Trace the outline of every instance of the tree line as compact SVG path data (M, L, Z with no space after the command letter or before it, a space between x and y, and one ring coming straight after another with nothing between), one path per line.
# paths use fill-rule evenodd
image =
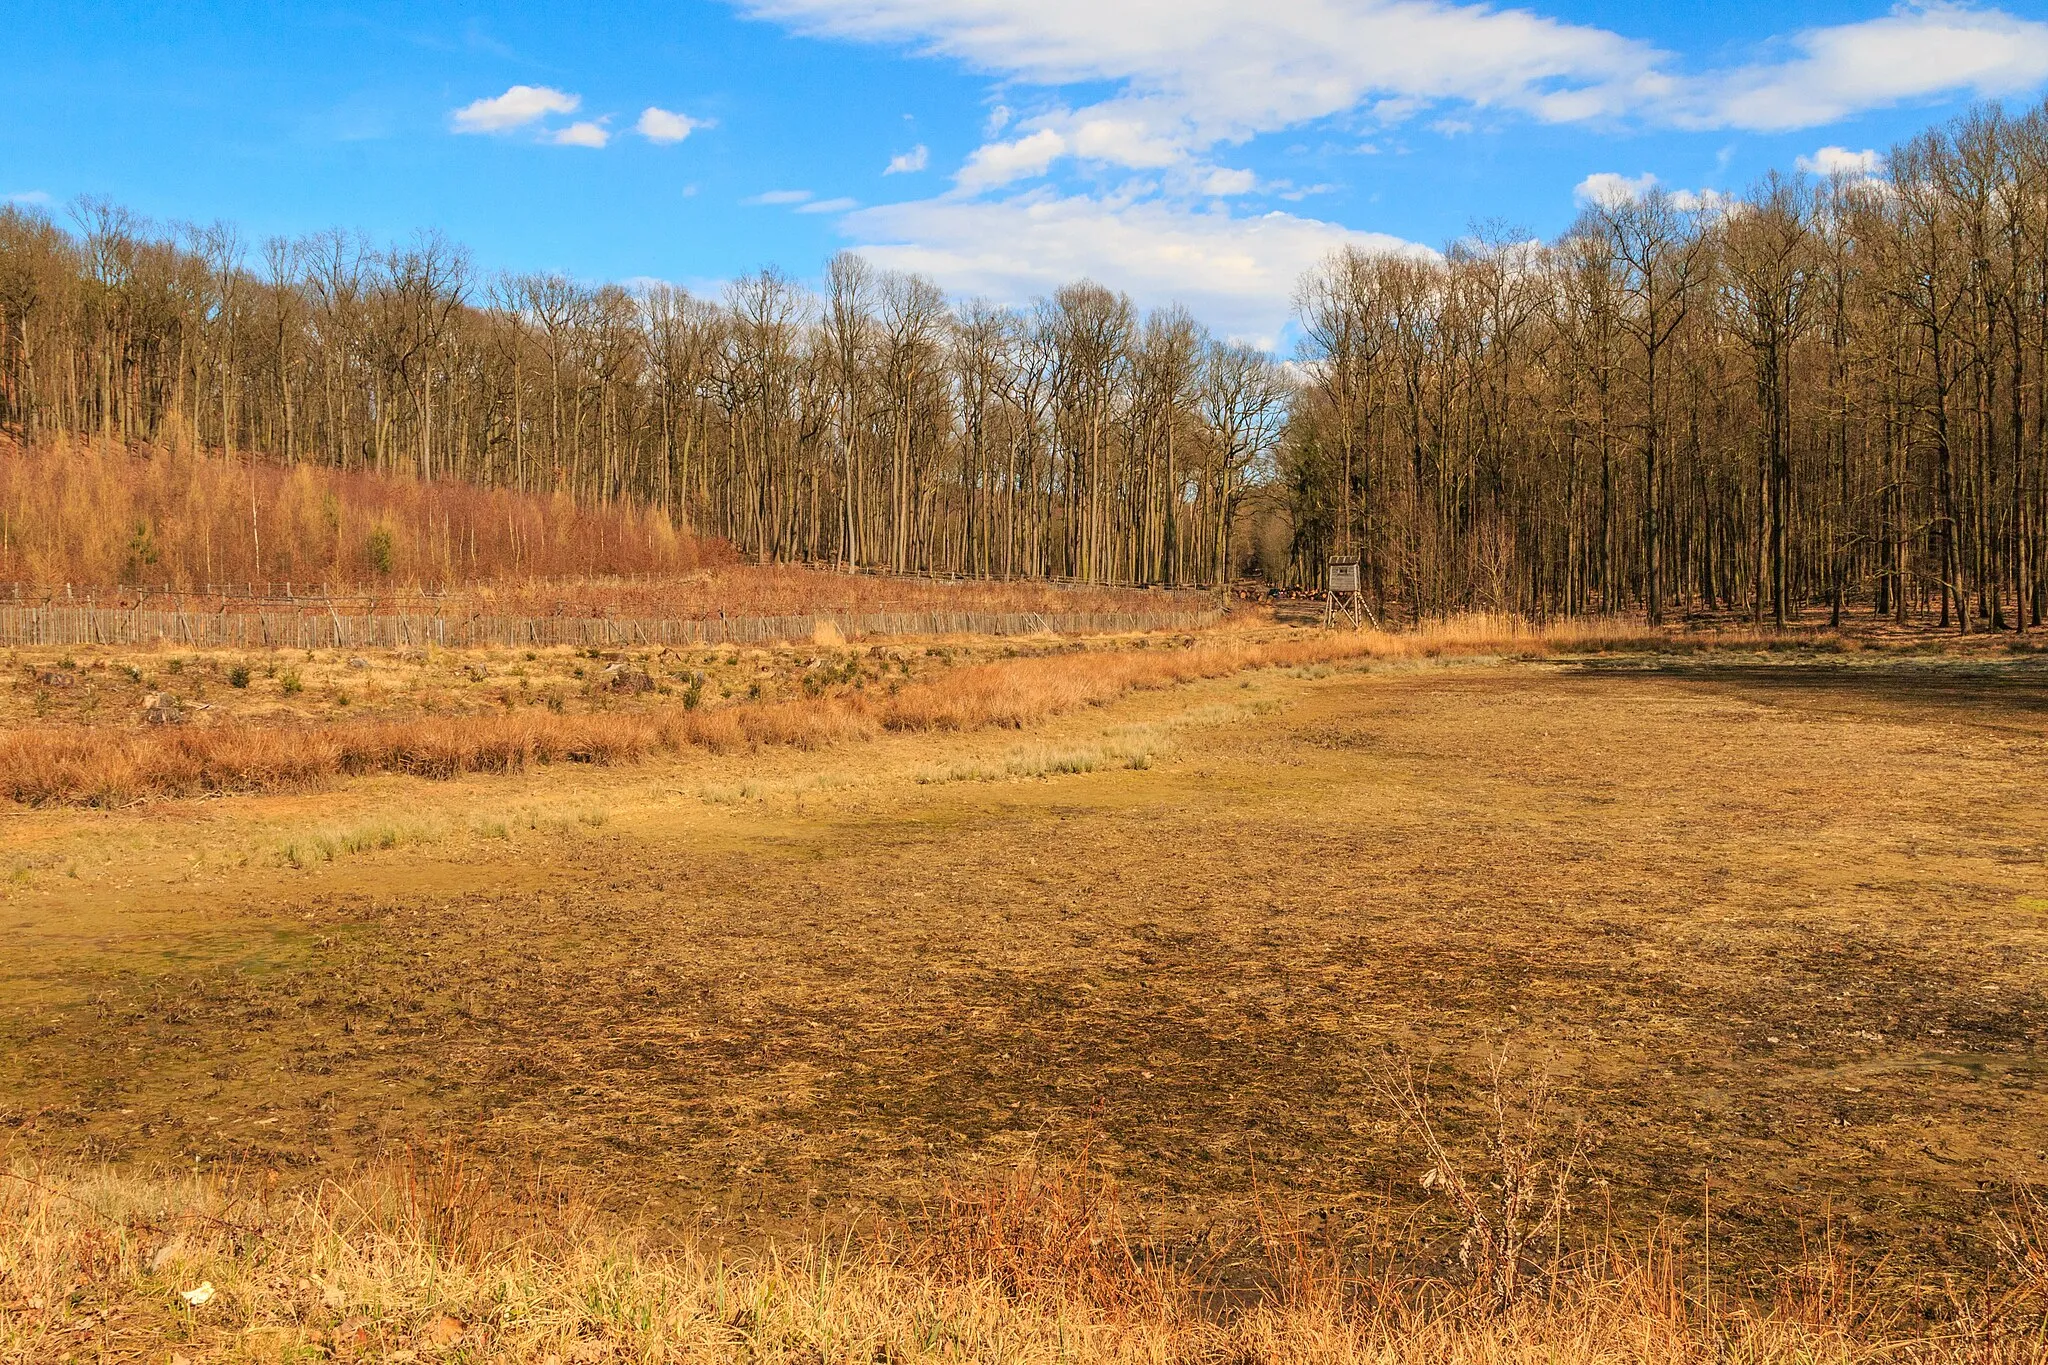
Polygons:
M749 555L916 571L1137 583L1213 582L1229 574L1239 503L1283 432L1288 390L1282 368L1259 350L1214 339L1180 307L1141 315L1126 296L1083 281L1025 310L949 301L930 280L878 270L851 253L833 259L817 292L772 269L738 280L715 302L673 287L588 287L556 273L480 277L462 249L431 233L385 248L340 231L250 245L229 225L157 228L103 199L73 204L67 226L32 208L0 208L0 423L31 443L61 433L195 448L573 496L585 504L647 503L693 534L723 537Z
M1558 241L1540 245L1500 231L1477 234L1436 259L1340 252L1308 275L1297 294L1305 381L1291 411L1278 477L1296 571L1306 577L1329 556L1358 557L1371 595L1421 614L1481 606L1544 614L1639 610L1656 622L1675 612L1729 612L1780 624L1809 607L1838 623L1848 606L1965 629L2029 629L2048 611L2048 464L2048 112L1983 108L1894 149L1883 174L1772 175L1741 199L1645 192L1593 203Z
M73 204L66 225L31 207L0 208L0 424L29 439L69 432L569 495L592 506L635 501L757 557L994 576L1068 576L1095 582L1213 583L1246 570L1316 584L1329 558L1357 558L1375 604L1417 616L1483 606L1539 614L1720 612L1784 622L1808 607L1927 619L1962 629L2038 626L2048 605L2048 113L1984 107L1895 148L1882 172L1770 176L1744 197L1635 193L1596 201L1553 243L1490 227L1438 253L1335 253L1300 282L1296 364L1211 336L1180 307L1141 314L1123 294L1080 281L1022 310L948 298L931 282L839 255L813 290L772 269L736 281L715 301L671 287L590 287L552 273L481 277L462 250L432 233L384 248L340 231L250 246L229 226L157 228L100 199Z

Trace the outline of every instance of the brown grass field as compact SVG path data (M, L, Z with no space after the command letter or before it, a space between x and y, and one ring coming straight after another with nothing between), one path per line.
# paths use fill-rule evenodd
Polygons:
M330 771L228 797L15 808L0 826L0 1124L15 1174L0 1182L0 1358L623 1360L2031 1360L2048 1351L2038 1186L2048 1183L2041 958L2048 941L2048 666L2027 652L1917 653L1726 634L1711 649L1611 627L1544 635L1482 622L1420 638L1294 635L1113 642L1007 658L961 641L901 669L805 691L813 650L747 662L779 690L686 712L847 718L809 741L648 742L626 763L525 762L486 772ZM372 725L481 724L452 658L419 666L450 695L428 713L393 682ZM526 707L557 722L660 724L682 704L656 692L613 706ZM252 701L211 733L305 734L350 723L312 714L270 724ZM12 744L58 727L11 714ZM219 1292L198 1308L174 1297L204 1278Z
M659 515L631 506L584 508L568 498L303 465L287 467L258 458L233 458L182 449L59 440L31 449L0 435L0 581L55 586L171 585L188 590L207 584L277 580L386 589L399 586L581 574L686 573L731 557L722 546L699 543Z
M893 646L748 649L400 651L379 659L330 651L193 654L101 649L15 651L13 701L0 700L0 716L17 722L0 730L0 792L22 803L111 806L146 798L310 787L338 777L390 772L441 777L558 762L617 763L657 753L771 744L809 748L889 731L1015 727L1129 691L1265 667L1485 648L1533 652L1663 638L1620 622L1551 630L1483 621L1405 635L1373 633L1304 637L1288 632L1223 633L1207 639L1158 633L1083 641L1043 637L1022 643L941 642L914 649Z
M557 496L302 465L289 468L260 459L62 439L31 450L0 434L0 593L28 603L131 605L142 597L153 610L249 611L253 600L304 612L641 618L945 612L1028 613L1133 613L1183 610L1212 601L1205 594L1026 581L942 581L791 565L745 565L724 541L695 537L657 511L625 503L594 508Z
M898 613L1153 613L1194 611L1215 605L1216 594L1200 590L1131 588L1032 580L945 579L794 564L771 565L719 562L688 572L611 575L507 576L440 583L371 583L332 588L303 581L219 584L213 590L148 585L81 587L49 582L22 591L22 601L37 604L127 606L198 613L288 610L317 616L332 608L345 614L417 614L457 619L470 615L632 619L805 616ZM713 544L705 554L725 554L723 546Z

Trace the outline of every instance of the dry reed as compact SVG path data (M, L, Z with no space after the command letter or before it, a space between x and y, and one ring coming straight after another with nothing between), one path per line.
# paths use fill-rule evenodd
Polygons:
M938 581L799 566L738 564L729 545L682 534L660 512L631 503L592 509L569 498L307 465L293 468L171 448L59 440L30 450L0 435L0 583L19 583L66 600L126 601L122 585L148 587L155 610L211 611L225 600L212 584L281 599L284 588L339 599L342 611L687 618L893 612L1136 613L1188 608L1191 594L1036 582Z
M443 779L467 773L509 772L556 762L613 764L695 749L717 752L762 745L813 748L890 731L914 732L1020 728L1081 707L1106 703L1133 691L1168 687L1257 668L1324 666L1359 660L1663 646L1668 635L1612 623L1569 623L1543 628L1505 618L1456 619L1415 632L1303 633L1279 638L1221 635L1155 641L1148 648L1097 648L959 667L886 695L850 692L781 702L746 703L696 710L672 704L604 714L519 714L283 726L234 722L202 727L51 726L0 733L0 793L21 804L118 805L145 798L304 788L335 778L388 772Z
M1461 1285L1336 1242L1305 1252L1301 1233L1269 1230L1241 1241L1230 1268L1168 1263L1128 1233L1112 1185L1035 1168L946 1203L933 1218L829 1242L723 1255L691 1241L662 1247L580 1210L573 1198L537 1179L511 1188L447 1155L290 1191L259 1178L195 1174L166 1179L17 1167L0 1175L0 1361L268 1360L682 1361L1105 1362L1210 1361L1296 1363L1716 1362L2036 1361L2046 1354L2039 1297L2024 1284L1960 1294L1942 1318L1907 1321L1827 1254L1787 1270L1782 1289L1768 1299L1706 1302L1673 1235L1636 1248L1608 1245L1565 1256L1545 1268L1545 1290L1498 1312Z
M59 585L167 584L188 590L209 583L286 581L385 588L494 578L687 572L730 555L677 532L661 512L630 504L589 509L568 498L303 465L292 468L165 448L127 449L107 443L58 442L31 451L0 437L0 580Z
M120 729L72 726L13 731L0 736L0 790L21 804L119 805L142 798L305 788L333 778L386 772L444 779L467 773L513 772L556 762L615 764L696 747L718 753L759 744L811 748L873 732L872 721L846 703L820 699L690 711L677 706L642 712L575 715L523 714L284 727L237 723L204 728Z

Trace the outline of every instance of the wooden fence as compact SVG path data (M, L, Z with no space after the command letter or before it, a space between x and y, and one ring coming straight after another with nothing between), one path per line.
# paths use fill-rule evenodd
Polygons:
M0 606L0 646L183 645L199 648L339 648L613 646L728 645L811 640L827 624L848 640L889 636L1087 634L1196 629L1218 622L1219 610L1147 613L1011 613L923 612L686 619L647 619L404 614L344 615L337 612L190 612L96 607Z

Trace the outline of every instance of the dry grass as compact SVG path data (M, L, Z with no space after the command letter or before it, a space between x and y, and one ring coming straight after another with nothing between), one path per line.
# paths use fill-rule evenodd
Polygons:
M678 533L660 513L629 505L586 509L564 496L526 495L462 483L429 483L312 466L289 468L164 448L129 450L111 444L59 442L31 451L0 437L0 580L52 585L166 584L189 590L208 583L290 582L379 588L549 576L688 572L730 555Z
M382 1359L459 1317L470 1359L542 1359L589 1340L598 1358L846 1358L1119 1359L1873 1359L1879 1352L2024 1355L2039 1319L2039 1213L2004 1182L2041 1179L2042 856L2039 669L1715 660L1371 669L1313 681L1302 666L1138 696L1032 733L904 733L838 752L741 754L630 778L586 768L538 782L367 783L343 793L113 813L17 814L19 856L71 855L5 887L12 952L0 964L0 1122L24 1160L333 1177L358 1205L390 1202L351 1171L453 1131L511 1171L542 1162L617 1220L575 1236L512 1219L536 1263L508 1281L519 1250L407 1261L333 1310L285 1232L296 1196L270 1198L275 1260L244 1247L108 1301L176 1318L171 1292L210 1278L224 1293L192 1360L256 1353L274 1326L330 1333L356 1314ZM917 786L919 765L1083 750L1143 723L1174 739L1154 769L981 785ZM1502 1039L1556 1063L1559 1127L1530 1129L1490 1100L1487 1058ZM333 837L347 864L240 865L216 855L262 821L268 839ZM1405 1119L1365 1062L1390 1050L1419 1059L1428 1108ZM512 808L526 801L599 803L609 818L531 837ZM679 797L709 781L770 787L742 811ZM857 783L795 803L777 781L829 771ZM411 819L439 819L444 845L380 847ZM1179 715L1266 703L1233 723L1175 728ZM880 1209L893 1230L850 1247L817 1229L870 1228ZM517 824L505 845L466 834L480 816ZM1566 1217L1550 1218L1557 1166L1574 1165ZM1713 1291L1709 1305L1701 1197L1711 1188ZM1057 1161L1116 1176L1062 1184ZM619 1227L689 1242L657 1252ZM40 1284L97 1284L60 1267Z
M1329 666L1365 659L1382 660L1506 654L1535 657L1554 652L1662 648L1670 637L1666 633L1609 622L1567 622L1544 626L1511 617L1460 617L1412 631L1181 636L1182 648L1085 652L964 667L900 690L880 718L893 730L966 730L990 726L1021 727L1085 705L1100 704L1131 691L1172 686L1254 669Z
M1672 649L1671 633L1617 621L1573 621L1539 624L1508 617L1475 616L1440 622L1412 632L1269 632L1139 639L1134 647L1097 647L949 667L881 694L834 683L830 668L805 674L805 698L700 708L667 702L632 711L447 715L391 720L272 724L234 720L202 727L73 724L0 731L0 790L17 803L115 805L145 798L306 788L331 779L387 772L442 779L476 772L514 772L559 761L615 765L662 753L775 745L810 749L890 731L955 731L1023 727L1139 690L1163 688L1263 668L1328 668L1352 661ZM1781 638L1733 632L1682 638L1686 649L1744 648ZM1039 770L1064 770L1055 757Z
M1453 622L1439 635L1326 634L1250 639L1184 637L1181 647L1087 650L957 667L879 697L840 689L799 700L699 710L671 704L629 713L477 715L293 726L241 723L148 729L85 725L51 726L0 733L0 789L18 803L114 805L146 797L302 788L328 779L384 772L443 778L474 772L510 772L552 762L616 763L695 748L717 752L764 743L811 748L878 732L1020 728L1055 714L1108 701L1133 690L1162 687L1259 668L1497 648L1500 641L1479 630ZM1513 636L1514 648L1534 648L1540 635Z
M952 582L737 563L729 546L679 533L660 512L628 504L591 509L567 498L306 466L291 468L169 448L135 448L63 439L31 451L0 435L0 582L24 584L60 601L127 602L120 585L147 585L152 608L193 612L247 608L250 593L282 605L287 583L310 610L636 618L950 612L1010 613L1155 612L1206 603L1204 595L1028 582ZM236 585L230 598L207 590L208 585Z
M1269 1226L1221 1259L1173 1266L1129 1230L1113 1181L1030 1165L948 1197L923 1223L827 1243L726 1255L690 1242L661 1248L588 1214L539 1179L509 1191L455 1158L401 1161L350 1181L282 1193L259 1178L144 1179L19 1167L0 1174L0 1361L229 1361L441 1359L504 1362L862 1361L1113 1362L1681 1362L2023 1361L2044 1358L2040 1299L2025 1282L1957 1298L1954 1314L1937 1324L1893 1322L1825 1252L1788 1270L1774 1299L1710 1304L1676 1237L1633 1248L1609 1245L1556 1258L1542 1268L1543 1291L1502 1309L1363 1247L1319 1244L1296 1229Z
M969 613L1149 613L1190 610L1214 604L1210 594L1064 584L1041 581L936 580L796 565L715 564L688 575L511 580L466 585L456 598L461 608L487 614L703 619L717 616L746 617L952 612ZM445 598L437 604L451 610Z
M168 708L187 724L299 728L339 722L398 721L504 714L542 708L559 714L616 713L680 702L711 708L742 701L771 701L905 685L943 668L1059 647L976 641L938 646L873 645L858 649L808 646L605 649L564 647L388 650L173 650L130 646L34 647L0 653L0 733L24 725L138 728L154 709Z
M1068 584L1034 580L967 580L842 571L823 566L720 564L687 573L535 575L415 583L400 581L332 585L299 580L287 598L283 581L219 584L212 592L149 581L141 591L119 589L120 580L42 580L25 595L55 605L146 606L151 610L199 614L248 612L365 615L491 616L632 619L690 619L923 614L1156 614L1213 608L1213 594ZM715 544L700 548L707 558L720 552Z
M0 788L20 803L116 805L147 797L304 788L338 777L393 772L440 779L475 772L516 772L538 764L565 762L613 764L694 748L722 752L751 745L775 744L806 748L873 733L873 719L848 703L821 699L691 711L679 706L638 713L563 715L532 713L288 728L240 724L188 729L118 730L82 726L14 731L0 738Z

